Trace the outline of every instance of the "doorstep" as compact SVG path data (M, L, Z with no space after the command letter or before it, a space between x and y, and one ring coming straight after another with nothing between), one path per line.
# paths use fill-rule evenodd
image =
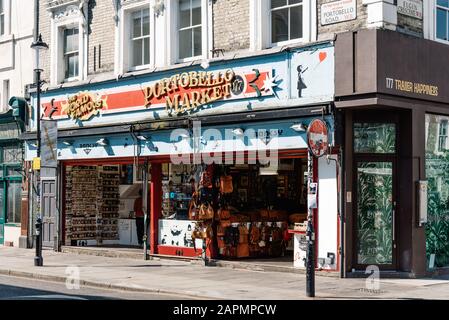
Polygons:
M418 278L414 273L410 272L395 271L393 270L389 271L385 270L381 270L379 273L380 280L385 278L390 279L414 279ZM355 270L357 271L347 272L345 277L350 278L367 278L372 275L372 272L370 272L366 273L366 271L360 270Z
M250 262L243 260L234 261L226 260L210 259L208 265L210 267L220 267L232 269L253 271L266 272L277 272L303 274L307 273L305 269L300 269L285 265L286 263L278 264L274 261L269 263L262 262L258 262L254 260ZM141 249L108 248L96 247L81 247L61 246L61 252L74 254L99 256L115 258L122 258L139 260L143 260L143 253ZM192 264L203 265L203 262L201 258L192 257L174 256L155 254L149 254L148 258L153 260L164 259L189 262ZM340 277L340 273L336 271L316 270L316 275L331 277Z

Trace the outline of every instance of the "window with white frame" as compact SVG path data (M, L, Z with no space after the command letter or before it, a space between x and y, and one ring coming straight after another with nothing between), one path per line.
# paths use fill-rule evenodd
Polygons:
M5 33L5 14L4 9L5 11L3 0L0 0L0 35L4 35Z
M76 26L71 28L65 28L63 31L63 36L64 44L63 55L65 71L65 79L69 79L68 80L76 78L79 76L79 30Z
M202 54L202 22L202 0L179 0L178 9L178 59L181 60L203 55Z
M437 0L436 13L436 38L440 40L442 40L449 41L449 0Z
M131 55L130 53L131 61L131 66L134 67L142 66L150 64L150 8L142 8L131 13Z
M270 14L271 16L271 43L276 43L294 40L295 39L299 39L303 37L303 5L302 0L271 0Z

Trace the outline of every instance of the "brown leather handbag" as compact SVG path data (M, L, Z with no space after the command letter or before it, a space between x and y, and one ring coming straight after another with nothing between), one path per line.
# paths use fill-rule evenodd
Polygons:
M218 211L218 215L220 220L229 220L231 215L229 210L227 209L220 208Z
M220 176L220 192L224 194L232 193L233 191L233 185L232 176L230 175Z
M189 209L188 213L189 217L189 220L198 220L199 216L199 209L196 202L196 195L194 194L191 199L189 205Z
M199 213L199 220L204 220L204 221L208 220L212 220L214 217L214 210L211 204L203 204L200 206Z
M240 258L245 257L249 257L249 247L248 243L242 243L237 246L237 257Z
M226 228L231 226L231 221L229 220L221 220L220 223L221 227Z
M248 238L249 231L246 225L241 225L238 227L239 231L239 242L240 244L244 243L248 243Z

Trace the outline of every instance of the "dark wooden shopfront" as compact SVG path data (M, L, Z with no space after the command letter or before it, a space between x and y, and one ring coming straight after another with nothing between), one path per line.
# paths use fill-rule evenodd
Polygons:
M426 250L426 226L419 223L416 185L419 181L426 180L426 117L430 114L449 115L449 91L447 87L449 80L448 47L435 42L416 38L391 31L379 30L362 30L338 35L336 43L336 93L335 106L342 122L340 135L344 146L345 170L344 181L345 237L345 270L365 272L367 265L376 265L382 270L387 270L408 277L423 276L429 273L428 254ZM368 206L364 213L371 218L370 224L384 230L377 236L367 232L372 242L377 245L387 238L386 245L377 247L370 251L370 246L363 243L360 220L362 204ZM360 172L371 174L371 184L377 188L369 195L378 197L370 203L365 190L359 186L363 178ZM386 127L394 131L394 148L388 149L388 138L385 134ZM388 215L388 219L376 219L381 215L376 203L385 200L381 206ZM381 251L388 247L388 255L382 256ZM379 188L384 188L385 193L379 198ZM365 150L358 144L366 139ZM372 252L371 260L369 254L364 256L364 252ZM361 250L364 244L367 250Z

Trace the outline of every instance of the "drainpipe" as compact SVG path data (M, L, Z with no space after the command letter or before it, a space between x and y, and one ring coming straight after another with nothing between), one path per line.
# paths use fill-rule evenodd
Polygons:
M346 278L345 254L345 224L344 201L344 175L343 171L345 166L344 163L344 155L343 148L340 148L339 153L339 161L340 183L339 208L340 216L340 278Z

